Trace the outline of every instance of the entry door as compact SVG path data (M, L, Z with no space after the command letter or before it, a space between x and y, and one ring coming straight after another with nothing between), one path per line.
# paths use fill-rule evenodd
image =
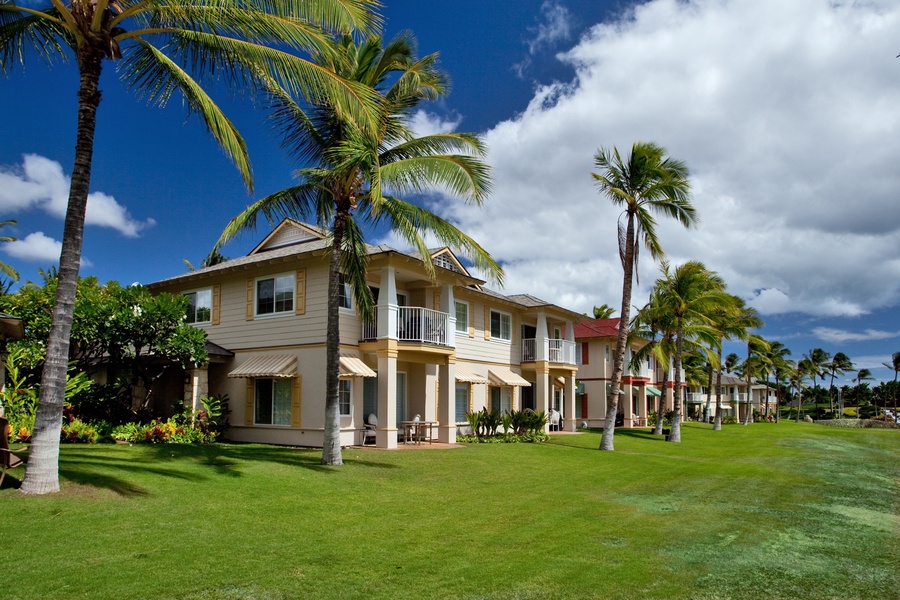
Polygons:
M376 377L369 377L364 378L363 403L363 418L366 423L369 415L372 414L378 415L377 403L378 397L378 382Z
M409 420L407 416L407 374L403 372L397 372L396 389L396 423L395 425L399 431L401 421Z

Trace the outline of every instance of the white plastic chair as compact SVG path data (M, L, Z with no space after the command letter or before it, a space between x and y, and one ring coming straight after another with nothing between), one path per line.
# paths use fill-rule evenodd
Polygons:
M363 440L361 445L365 446L367 441L370 437L374 442L376 438L376 431L378 422L377 417L374 413L370 413L367 418L362 431Z

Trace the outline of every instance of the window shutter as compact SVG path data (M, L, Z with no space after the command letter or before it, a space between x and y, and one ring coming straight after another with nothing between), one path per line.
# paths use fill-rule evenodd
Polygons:
M468 324L469 326L468 334L470 338L474 338L474 333L475 329L474 322L474 303L470 303L468 306L467 311Z
M441 290L435 290L433 294L433 310L437 311L441 311Z
M252 426L254 422L254 407L255 385L255 380L249 377L246 381L245 412L245 425Z
M254 279L248 279L247 282L246 310L246 320L253 320L254 316Z
M220 312L221 290L221 286L217 284L213 286L212 293L212 312L211 319L212 325L216 325L220 324Z
M291 423L293 427L301 427L301 405L302 383L302 375L297 375L292 380L292 391L291 414Z
M582 342L581 346L582 362L583 365L589 365L589 342Z
M484 313L484 340L491 340L491 330L490 307L485 306Z
M306 302L305 303L306 275L306 269L298 269L296 273L296 287L295 310L295 314L300 315L305 314Z
M587 419L588 417L588 395L583 393L581 402L582 410L582 418Z
M474 412L474 387L471 383L468 387L468 412Z
M515 316L510 315L511 333L510 337L511 339L511 343L514 347L518 345L519 333L519 329L517 325L517 320Z
M440 380L435 380L435 416L436 420L440 421Z

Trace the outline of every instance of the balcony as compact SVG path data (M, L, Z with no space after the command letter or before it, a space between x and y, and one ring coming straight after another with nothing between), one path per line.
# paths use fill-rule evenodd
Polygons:
M396 312L396 320L388 319L388 330L385 335L379 335L376 325L379 321L378 314L378 306L374 309L374 321L362 323L362 340L367 341L375 340L382 336L402 342L427 344L440 346L451 347L450 330L450 314L425 308L400 306L393 305L387 308L392 312Z
M570 341L558 339L549 339L545 348L547 360L551 363L572 365L576 365L576 343ZM522 362L535 362L539 360L538 345L542 340L532 339L522 339Z

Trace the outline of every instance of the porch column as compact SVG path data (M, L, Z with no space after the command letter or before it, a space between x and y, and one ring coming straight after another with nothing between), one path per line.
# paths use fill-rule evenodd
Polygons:
M397 442L397 377L397 350L394 342L393 347L389 346L378 351L378 424L376 432L376 446L380 448L397 448Z
M6 345L6 339L0 335L0 392L5 392L6 376L5 363L8 356ZM1 401L0 404L0 417L4 417L5 410Z
M663 414L674 409L674 381L670 380L666 382L666 389L662 391L664 391L664 402L660 403L664 405L664 407L662 410Z
M576 391L575 370L565 378L564 399L564 430L575 432L577 427L576 418Z
M578 364L581 358L579 349L576 345L574 335L574 325L572 321L565 321L565 332L564 336L566 341L569 342L567 352L572 351L572 356L565 355L562 360L568 364Z
M640 426L647 426L647 390L646 385L641 387L639 391L638 408L638 415Z
M619 410L623 415L623 427L631 429L634 425L632 416L633 414L633 397L632 376L623 376L621 380L621 387L624 394L620 394Z
M550 401L550 397L552 390L549 379L549 364L544 360L536 364L536 378L534 394L535 404L537 411L542 411L549 416ZM549 422L545 427L545 431L549 431Z
M455 376L455 357L449 356L439 367L439 388L438 441L442 443L456 443Z
M208 366L197 367L195 366L190 371L186 371L187 375L184 390L184 402L186 406L190 407L192 411L196 412L202 408L201 398L209 396L209 387Z
M440 311L448 314L448 329L446 337L446 342L449 347L455 347L456 321L456 316L454 290L453 284L444 284L442 288L440 307Z
M537 315L535 350L535 361L537 362L549 360L549 339L546 318L545 314L542 312Z
M379 293L377 317L377 327L376 338L381 339L397 339L397 333L398 311L396 281L394 268L388 265L382 269Z

